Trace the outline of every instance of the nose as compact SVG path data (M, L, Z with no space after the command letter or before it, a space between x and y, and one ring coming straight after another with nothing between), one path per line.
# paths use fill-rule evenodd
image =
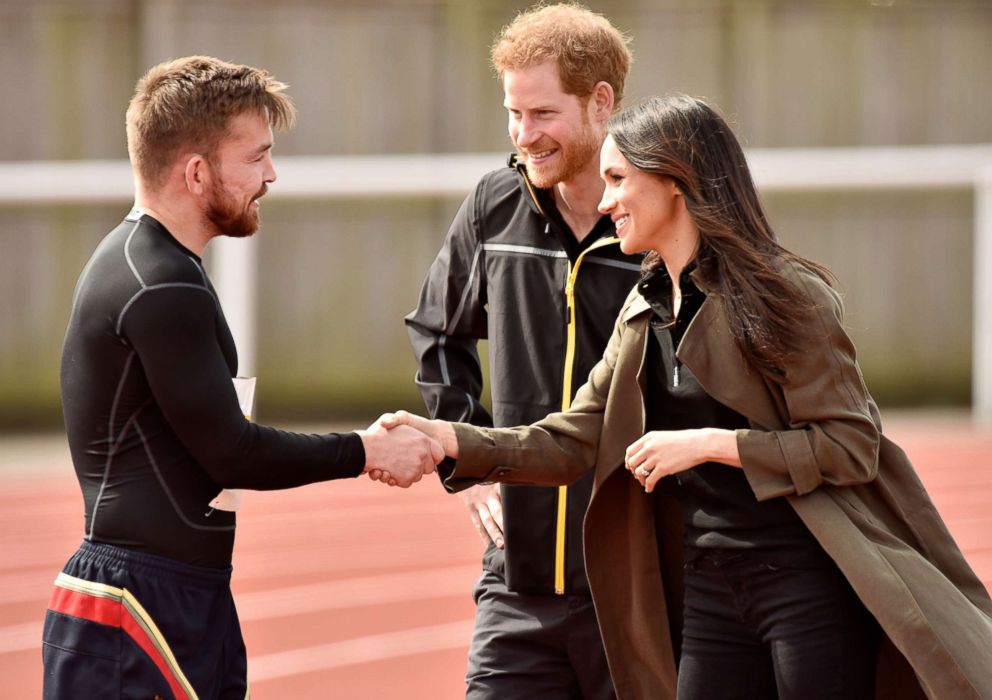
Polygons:
M603 196L597 207L597 209L601 214L606 215L610 213L616 206L616 202L611 192L610 188L607 187L604 191Z
M515 141L517 145L526 148L538 142L540 138L540 133L532 119L523 115L515 125L516 135Z
M277 180L277 175L271 155L267 152L265 156L265 167L263 171L263 178L266 183L271 183Z

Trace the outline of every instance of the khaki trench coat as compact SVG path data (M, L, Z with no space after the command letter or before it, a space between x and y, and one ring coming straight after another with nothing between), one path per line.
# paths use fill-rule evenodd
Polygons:
M885 633L878 669L877 698L992 699L992 601L945 527L903 451L883 436L876 406L865 388L852 343L843 329L840 297L817 277L798 265L787 265L784 272L817 302L814 333L822 339L788 361L789 384L782 387L749 370L731 335L723 305L695 271L693 279L708 296L685 333L677 354L711 396L745 416L752 428L736 433L744 473L759 501L784 495L878 621ZM453 489L480 481L550 485L570 482L595 468L595 486L584 524L586 567L615 688L621 700L674 698L681 619L681 553L678 502L666 507L664 497L651 498L623 466L625 449L644 433L644 362L651 309L635 288L622 309L609 345L567 413L554 414L533 426L497 430L456 424L460 455L445 483ZM655 529L665 533L658 543Z

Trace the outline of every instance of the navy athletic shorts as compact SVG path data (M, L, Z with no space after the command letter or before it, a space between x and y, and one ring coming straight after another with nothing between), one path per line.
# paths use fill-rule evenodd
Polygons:
M230 588L231 570L208 569L113 546L84 542L57 577L45 621L43 637L44 699L91 698L111 699L126 698L192 700L242 700L249 697L245 648Z

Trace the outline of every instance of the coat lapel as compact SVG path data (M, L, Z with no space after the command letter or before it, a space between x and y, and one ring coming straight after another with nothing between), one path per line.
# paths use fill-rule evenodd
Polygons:
M718 295L705 281L697 268L691 275L698 288L706 293L706 298L689 326L677 351L677 356L692 372L708 394L724 405L749 418L754 428L777 429L782 427L781 412L763 377L749 366L737 346L730 331L723 304ZM623 396L638 397L640 406L644 405L644 362L651 307L641 294L637 294L623 311L620 319L626 326L624 341L619 355L636 359L636 394L631 392L635 386L623 386ZM644 424L642 412L640 427L643 433ZM619 361L617 377L627 375L620 373ZM628 444L638 438L638 433Z
M623 466L626 448L643 435L645 427L644 379L647 331L650 314L650 305L638 294L622 313L620 319L623 335L614 370L614 382L606 408L606 423L617 428L604 435L599 462L601 466L596 470L595 485L596 490L618 469Z

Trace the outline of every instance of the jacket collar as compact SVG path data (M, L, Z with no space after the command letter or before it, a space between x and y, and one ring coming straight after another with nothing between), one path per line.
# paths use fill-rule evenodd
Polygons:
M713 285L707 281L701 271L700 267L697 263L689 274L691 279L698 289L704 292L708 296L716 291Z
M638 285L636 292L630 302L622 311L621 318L622 322L629 322L637 316L646 312L651 311L651 306L641 293ZM689 277L699 290L703 292L707 298L704 304L710 303L715 291L713 285L706 281L698 265L695 265L689 273Z
M652 311L650 305L638 290L637 293L623 311L621 317L621 321L628 323L641 314Z
M537 195L537 189L530 180L526 172L525 164L520 161L516 153L511 153L508 158L507 165L516 171L521 179L525 189L529 195L527 200L530 208L547 220L548 216L541 204Z

